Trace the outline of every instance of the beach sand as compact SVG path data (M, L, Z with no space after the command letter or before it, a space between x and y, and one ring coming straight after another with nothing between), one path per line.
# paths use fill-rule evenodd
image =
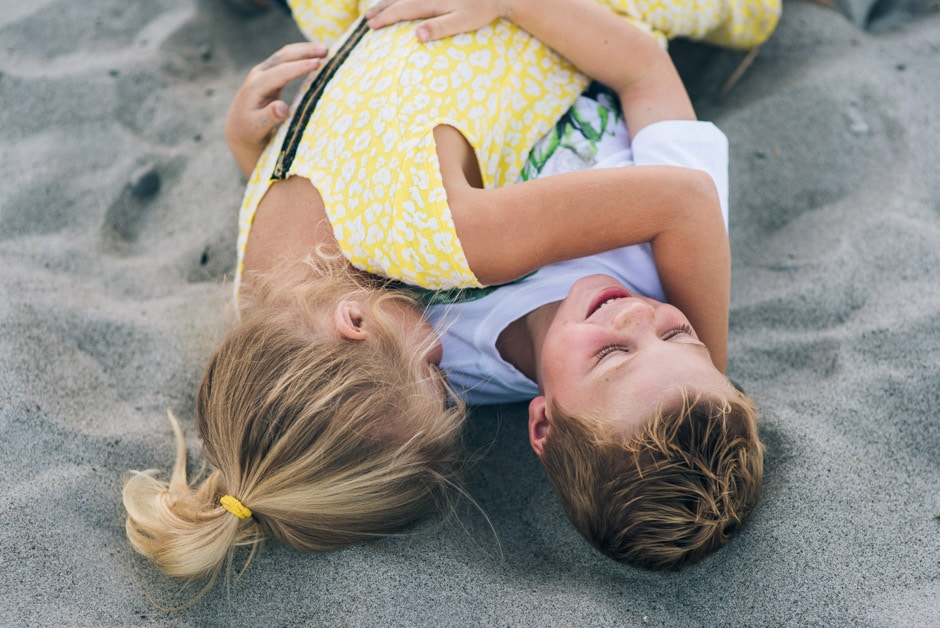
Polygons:
M170 614L154 607L183 602L197 592L161 575L126 542L120 492L127 469L169 468L175 454L166 408L181 417L195 469L200 458L191 414L201 369L226 320L242 177L224 145L222 126L228 103L251 66L298 35L291 21L278 13L244 14L220 0L41 0L0 4L0 264L0 625L654 625L940 625L940 306L940 18L935 1L845 2L838 9L788 0L780 27L728 95L719 89L742 55L676 46L701 118L714 120L729 136L732 151L731 232L734 264L729 374L759 401L767 450L764 498L743 532L705 562L678 573L649 573L614 563L593 551L569 525L527 444L524 405L484 409L472 415L468 441L478 460L467 484L480 509L461 501L454 519L431 518L399 538L308 556L270 542L238 581L223 582L191 608Z

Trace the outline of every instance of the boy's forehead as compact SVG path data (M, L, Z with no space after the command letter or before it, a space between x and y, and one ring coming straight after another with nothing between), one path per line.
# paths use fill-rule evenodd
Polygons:
M729 381L716 370L714 380L695 385L674 381L648 381L645 386L632 388L610 379L594 394L561 404L556 400L554 404L566 414L583 418L596 425L603 430L612 430L621 435L631 435L657 416L679 412L689 399L713 396L719 398L726 397L733 389ZM544 392L551 399L552 391L547 387Z

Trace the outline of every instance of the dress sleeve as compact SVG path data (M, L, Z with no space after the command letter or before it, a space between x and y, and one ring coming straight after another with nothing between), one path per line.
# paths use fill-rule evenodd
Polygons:
M332 45L360 15L365 10L364 5L357 0L287 0L296 24L305 37L310 41Z
M667 39L683 37L737 50L746 50L756 47L768 39L775 29L781 12L782 0L598 0L619 14L646 25L655 33Z

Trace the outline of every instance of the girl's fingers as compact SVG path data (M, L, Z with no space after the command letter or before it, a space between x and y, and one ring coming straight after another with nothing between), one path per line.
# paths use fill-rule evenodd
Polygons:
M288 118L290 113L290 107L283 101L278 100L270 104L269 107L273 119L278 123L282 122Z
M262 115L258 118L260 129L265 136L271 132L274 128L286 120L289 115L289 107L284 101L274 101L265 107L262 111Z
M274 101L254 112L242 121L241 126L233 125L241 130L239 136L254 143L263 143L273 133L275 129L289 117L289 107L284 101Z
M256 87L262 95L276 95L289 83L320 67L321 62L319 58L312 59L306 58L300 60L284 62L257 76Z
M300 42L298 43L288 44L277 51L256 67L262 70L268 70L287 62L291 62L306 59L322 58L326 56L328 52L328 48L323 44L307 42Z

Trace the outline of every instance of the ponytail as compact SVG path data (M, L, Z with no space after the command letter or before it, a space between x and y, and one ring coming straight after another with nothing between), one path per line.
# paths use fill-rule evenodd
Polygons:
M190 579L209 577L206 592L239 545L250 545L253 553L263 538L272 538L301 551L323 551L396 533L447 501L461 462L465 407L458 401L447 403L447 385L441 373L428 367L427 356L434 347L430 341L417 348L403 335L398 313L402 307L418 307L407 295L359 279L345 261L309 260L300 273L282 271L275 280L254 277L238 322L211 356L196 397L195 422L202 440L204 459L214 471L195 486L186 480L186 446L178 422L170 415L177 446L177 458L169 483L158 480L153 470L134 473L124 487L123 500L128 514L126 532L134 547L169 575ZM349 341L323 322L338 302L351 297L372 305L375 323L369 341Z
M236 546L257 544L261 539L260 529L251 518L241 519L233 514L220 503L220 499L226 492L220 471L213 471L200 485L191 487L188 482L186 468L186 445L180 426L171 412L167 413L175 435L177 455L169 483L159 480L155 476L158 470L134 471L123 489L123 502L128 514L126 525L127 536L137 551L152 560L168 575L190 579L209 577L211 583L230 559Z

